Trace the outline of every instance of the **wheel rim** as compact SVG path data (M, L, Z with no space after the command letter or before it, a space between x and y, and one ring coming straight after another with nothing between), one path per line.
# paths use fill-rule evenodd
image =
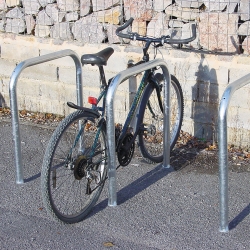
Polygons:
M145 131L143 136L141 136L144 146L144 154L151 157L155 157L156 161L160 161L163 155L163 122L164 118L161 110L158 103L158 98L155 90L154 89L150 96L150 105L153 110L153 114L157 114L154 119L152 116L152 112L147 104L145 111L143 118L144 130ZM178 87L174 81L171 81L171 87L170 94L171 92L170 105L170 127L171 147L173 147L174 141L176 137L179 132L182 114L181 113L182 102L181 95L179 91ZM154 126L155 130L154 134L147 132L150 130L150 126ZM163 91L161 91L161 96L163 95Z
M105 140L103 134L100 132L100 138L98 142L98 153L91 158L92 166L95 164L95 168L97 168L87 172L89 156L94 142L96 132L96 128L94 124L90 122L84 124L86 120L77 119L66 128L59 140L50 165L49 184L50 202L58 218L63 220L80 217L89 209L99 196L100 191L103 185L104 179L106 175L106 169ZM84 127L84 136L81 136L75 147L71 148L79 131L79 124ZM72 151L69 158L69 152Z

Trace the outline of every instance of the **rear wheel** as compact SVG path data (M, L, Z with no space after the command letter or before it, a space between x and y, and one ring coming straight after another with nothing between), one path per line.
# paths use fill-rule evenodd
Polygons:
M147 162L152 163L158 163L163 161L163 113L160 107L156 89L153 84L149 83L146 88L144 94L141 104L138 120L138 124L141 124L141 131L139 134L139 147L142 155ZM181 87L178 81L175 77L171 75L170 96L170 136L171 140L170 145L170 149L172 150L178 138L180 131L182 123L184 106L183 99L183 95ZM163 83L160 83L160 94L163 103Z
M103 126L97 126L94 118L90 118L84 111L76 111L64 119L59 125L53 134L47 147L43 162L41 177L41 181L42 195L45 207L51 216L56 219L68 223L75 223L84 219L88 214L97 201L103 188L107 173L107 151L105 133Z

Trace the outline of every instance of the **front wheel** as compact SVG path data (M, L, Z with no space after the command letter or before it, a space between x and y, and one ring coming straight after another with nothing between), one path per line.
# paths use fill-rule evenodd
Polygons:
M158 163L163 161L163 146L163 113L159 103L159 100L156 89L153 83L149 83L146 88L144 94L141 104L139 112L138 123L141 126L139 136L139 148L143 157L147 162L152 163ZM180 84L176 78L171 75L170 96L170 136L171 140L170 145L170 149L172 150L178 138L182 124L184 107L183 96L182 90ZM159 86L160 97L163 104L163 87L161 83Z
M105 133L105 129L103 125L97 125L95 122L96 119L84 111L76 111L65 118L57 127L50 140L44 157L41 174L41 180L42 196L45 207L51 216L56 219L68 223L75 223L84 219L88 214L97 201L103 188L107 173L107 151Z

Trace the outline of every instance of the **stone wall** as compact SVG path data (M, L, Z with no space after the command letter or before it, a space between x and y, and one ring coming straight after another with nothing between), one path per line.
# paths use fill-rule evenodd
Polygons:
M217 139L217 118L220 99L228 83L233 81L249 73L250 58L248 54L249 15L247 14L249 1L217 1L177 1L173 2L167 0L141 1L124 0L121 7L121 1L105 0L101 1L93 0L89 3L85 1L24 0L0 1L1 15L0 52L0 106L9 106L9 83L10 77L17 64L26 59L65 49L72 49L80 56L86 53L95 53L108 46L112 46L116 52L111 56L105 70L108 78L125 69L129 60L139 61L141 57L141 48L138 43L125 41L121 42L114 34L115 28L131 16L135 17L132 29L140 33L156 36L168 33L174 36L181 37L189 36L190 23L196 21L199 38L190 45L188 50L182 50L163 47L157 57L166 59L171 74L175 75L183 88L185 103L184 120L182 129L200 138ZM65 115L72 111L67 107L66 102L71 101L76 102L75 69L72 58L67 57L24 69L18 81L17 92L19 109L53 113ZM247 86L235 93L228 112L229 142L240 145L249 145L250 125L250 86ZM122 122L128 111L130 99L135 87L127 82L119 86L115 102L115 119ZM86 105L87 96L91 95L96 96L99 91L99 78L97 68L90 66L83 66L83 84L84 104ZM152 59L154 51L150 52ZM216 53L203 53L207 51ZM233 56L229 54L237 52Z
M217 121L219 101L228 83L238 79L249 73L250 57L242 54L234 56L213 55L176 50L163 50L158 54L158 58L164 58L167 62L170 73L176 76L182 86L185 104L183 130L202 138L217 140ZM73 111L67 107L66 102L71 101L76 102L75 67L72 58L66 57L25 69L20 76L17 85L18 108L22 109L66 115ZM21 36L12 34L0 33L0 106L9 106L9 83L10 77L17 64L27 59L65 49L72 49L80 56L86 53L95 53L108 46L104 44L98 45L87 44L83 46L75 42L66 42L58 44L52 39L43 39L30 36ZM230 105L228 114L229 142L240 145L249 145L250 125L250 86L247 86L236 92ZM141 47L129 45L112 45L115 51L105 68L108 79L126 68L129 60L139 61L141 57ZM123 122L125 117L128 112L130 99L135 87L140 82L137 78L133 85L126 82L119 86L115 101L115 121ZM83 66L83 97L84 105L88 105L86 101L88 96L97 96L99 92L99 77L97 67Z
M66 0L0 0L0 30L3 32L33 35L37 37L58 39L67 41L72 40L76 40L82 43L91 43L95 44L104 43L120 43L121 41L115 36L114 32L117 26L132 17L136 18L133 24L132 30L144 35L159 36L168 34L173 37L180 38L189 36L190 32L190 24L194 22L197 23L198 37L190 46L196 49L202 49L207 51L218 52L242 53L244 51L247 55L250 49L249 40L250 30L249 26L250 12L250 5L248 0L203 0L196 1L188 0Z

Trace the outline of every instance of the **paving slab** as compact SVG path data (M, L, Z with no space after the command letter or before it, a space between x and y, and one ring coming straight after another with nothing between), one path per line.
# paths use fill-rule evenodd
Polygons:
M159 165L146 164L140 156L136 154L130 165L119 169L117 175L118 207L108 207L107 181L101 196L90 215L82 222L71 225L61 224L52 220L46 212L42 204L40 184L40 173L44 152L50 136L53 131L53 127L36 125L29 122L21 123L21 139L25 184L16 184L16 174L14 162L14 147L12 137L12 127L10 119L0 119L0 249L128 249L144 250L151 249L173 250L180 249L249 249L250 241L249 235L250 211L250 172L229 172L229 211L230 231L226 233L219 233L219 194L218 187L219 181L217 171L201 171L190 164L177 171L164 169Z

